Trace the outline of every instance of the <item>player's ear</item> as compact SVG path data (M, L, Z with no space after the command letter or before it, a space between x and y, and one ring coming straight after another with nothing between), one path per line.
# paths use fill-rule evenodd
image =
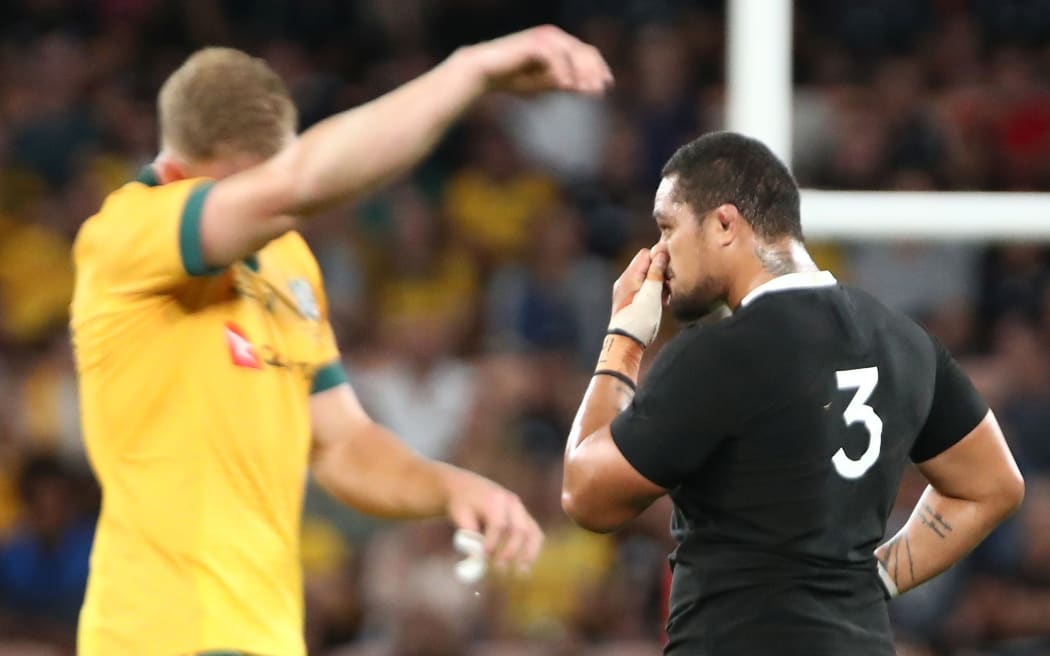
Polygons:
M182 161L168 153L162 151L157 157L151 165L161 183L165 184L185 179L190 177L185 165Z
M731 204L723 204L715 209L714 213L716 222L716 233L719 244L723 246L728 246L737 238L737 234L742 226L743 218L735 206Z

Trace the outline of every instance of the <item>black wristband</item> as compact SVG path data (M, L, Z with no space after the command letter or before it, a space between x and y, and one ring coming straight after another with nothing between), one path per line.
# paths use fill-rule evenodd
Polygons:
M607 335L617 335L626 337L637 343L644 350L647 345L643 341L631 334L621 329L616 328L614 329L610 329L607 331Z
M634 392L637 388L637 384L626 375L618 371L609 369L602 369L594 372L593 376L601 375L605 375L613 377L617 379L629 387Z

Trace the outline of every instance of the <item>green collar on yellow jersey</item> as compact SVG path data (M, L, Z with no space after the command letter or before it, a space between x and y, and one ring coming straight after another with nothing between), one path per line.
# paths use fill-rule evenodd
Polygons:
M160 186L160 181L152 165L145 165L139 171L135 178L135 181L151 187L156 186ZM251 254L243 259L244 264L255 273L259 272L259 262L256 254ZM199 215L200 207L195 207L196 215ZM203 203L203 196L197 199L198 203ZM215 271L210 271L202 270L201 273L212 273ZM196 223L192 226L196 229ZM200 268L204 269L203 263Z
M144 165L139 171L134 181L150 186L159 186L160 182L152 165Z

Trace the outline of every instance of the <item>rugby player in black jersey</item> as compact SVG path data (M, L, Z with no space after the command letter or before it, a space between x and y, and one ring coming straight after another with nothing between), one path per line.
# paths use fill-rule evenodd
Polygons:
M784 165L761 143L734 133L713 133L683 146L666 164L653 206L660 242L638 254L614 286L610 331L567 443L562 499L565 510L579 525L598 532L616 530L665 493L675 502L671 531L679 544L671 559L673 571L666 655L894 656L886 601L941 573L965 555L1020 504L1025 486L994 416L945 348L910 319L816 268L803 246L798 185ZM903 470L913 462L930 483L905 527L886 542L883 535ZM639 363L659 328L662 300L686 326L663 348L636 392ZM733 312L718 322L695 322L721 302Z

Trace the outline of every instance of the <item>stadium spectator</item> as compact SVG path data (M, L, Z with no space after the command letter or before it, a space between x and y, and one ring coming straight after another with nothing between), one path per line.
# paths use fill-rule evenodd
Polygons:
M27 639L45 639L71 645L88 573L88 558L94 534L95 519L79 498L79 482L75 475L55 458L46 455L30 457L24 462L19 478L19 487L24 506L20 521L0 544L0 634Z

